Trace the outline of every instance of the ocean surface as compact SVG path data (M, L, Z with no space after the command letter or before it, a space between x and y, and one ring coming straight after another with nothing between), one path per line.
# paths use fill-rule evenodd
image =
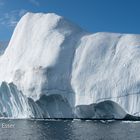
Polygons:
M101 121L91 121L71 120L13 120L1 119L0 122L0 140L140 140L140 122L120 121L113 121L109 122Z

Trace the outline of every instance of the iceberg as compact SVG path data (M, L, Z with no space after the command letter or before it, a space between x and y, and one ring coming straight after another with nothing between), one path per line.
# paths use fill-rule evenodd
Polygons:
M0 93L0 115L4 117L11 117L18 118L22 117L27 118L92 118L117 118L121 119L128 115L139 117L140 115L140 78L139 74L140 70L140 35L101 32L95 33L89 33L85 31L77 25L66 19L54 13L50 13L46 14L42 13L26 13L21 19L17 25L8 46L0 58L0 80L1 84ZM11 88L14 89L11 93Z

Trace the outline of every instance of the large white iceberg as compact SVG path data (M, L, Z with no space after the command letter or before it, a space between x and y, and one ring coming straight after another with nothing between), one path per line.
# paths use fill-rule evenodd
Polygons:
M140 69L140 35L129 34L107 33L101 32L92 34L85 31L76 25L64 18L53 13L46 14L40 13L27 13L19 22L16 27L8 47L4 53L0 58L0 79L1 83L4 81L8 83L13 83L22 94L28 99L26 106L32 112L25 110L23 114L28 117L44 117L63 118L82 117L99 118L102 116L109 118L113 116L115 118L123 118L127 113L136 116L140 116L140 75L139 77ZM97 109L103 104L109 111L109 113ZM86 115L86 112L85 108L87 108L87 116L83 114L83 109ZM96 114L95 111L95 107L90 107L96 104ZM90 115L88 110L92 110ZM19 117L20 113L16 116Z

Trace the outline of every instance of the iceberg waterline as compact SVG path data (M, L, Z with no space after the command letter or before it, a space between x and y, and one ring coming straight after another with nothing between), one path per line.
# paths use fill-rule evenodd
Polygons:
M121 119L125 118L127 114L119 105L114 102L110 101L107 101L101 102L97 104L86 105L82 105L76 106L73 110L72 108L66 98L65 100L61 95L57 94L53 94L48 96L46 95L42 95L39 100L35 101L32 99L27 97L20 91L17 88L13 83L9 83L3 82L2 83L0 87L0 117L3 118L7 118L5 117L12 118L78 118L83 119L83 118L104 119L110 119L114 118L117 119Z
M37 13L27 13L18 23L8 46L4 53L0 58L0 80L2 83L0 89L0 116L5 117L22 118L20 117L29 118L109 118L123 118L128 114L136 116L140 116L140 77L139 73L140 69L140 35L111 33L93 33L95 34L88 33L73 23L62 17L52 13L47 14Z

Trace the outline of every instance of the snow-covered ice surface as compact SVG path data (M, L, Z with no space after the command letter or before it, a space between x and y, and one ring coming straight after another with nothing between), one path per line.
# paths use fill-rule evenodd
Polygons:
M12 82L19 92L15 95L24 98L24 102L19 103L25 106L24 110L19 109L19 111L14 111L19 108L18 106L12 106L12 111L17 113L12 113L6 116L17 117L17 118L21 116L27 117L46 118L50 117L57 118L85 117L96 118L104 117L111 118L123 118L127 113L136 116L140 116L140 39L140 35L129 34L107 33L101 32L92 34L85 31L76 25L64 18L53 13L46 14L40 13L27 13L19 22L16 27L8 47L4 53L0 58L0 78L1 84L4 80L8 88L10 83ZM16 105L13 102L14 99L9 99L5 98L6 102ZM7 106L6 108L7 113L1 109L1 114L9 113ZM6 106L3 102L1 106ZM0 93L3 95L6 93ZM17 95L21 93L23 95Z

